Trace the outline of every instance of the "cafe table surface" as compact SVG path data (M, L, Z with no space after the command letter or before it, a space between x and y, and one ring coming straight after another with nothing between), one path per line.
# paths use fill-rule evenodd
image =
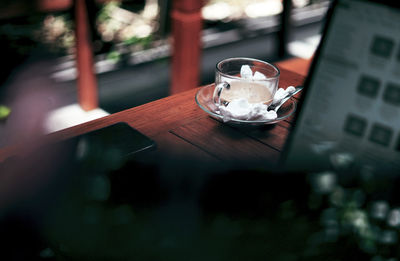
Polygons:
M92 121L53 133L47 136L49 140L58 141L82 134L120 122L125 122L156 142L156 149L146 153L146 157L153 164L164 164L175 166L184 162L190 162L191 168L219 165L223 165L232 167L257 168L268 168L276 166L292 124L293 117L271 125L255 126L250 127L236 126L223 123L211 117L196 104L195 95L200 87L129 109ZM303 84L305 76L280 67L281 73L279 87L284 88ZM11 155L18 153L21 148L19 145L0 150L0 162L4 160Z

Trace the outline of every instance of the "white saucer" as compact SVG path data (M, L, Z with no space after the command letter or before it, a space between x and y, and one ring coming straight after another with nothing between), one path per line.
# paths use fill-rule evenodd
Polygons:
M207 113L212 117L217 119L223 122L223 116L219 114L219 111L217 107L214 103L212 98L214 90L214 85L209 85L201 88L196 94L195 99L199 107ZM246 120L232 119L226 123L230 123L242 125L259 125L274 124L281 121L286 119L292 115L296 110L296 103L293 99L289 99L286 103L281 106L277 112L278 117L276 119L268 120Z

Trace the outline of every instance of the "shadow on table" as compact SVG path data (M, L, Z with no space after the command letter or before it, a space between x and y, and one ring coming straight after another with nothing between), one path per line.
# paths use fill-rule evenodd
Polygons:
M276 173L260 169L232 170L204 167L189 173L187 159L177 159L175 169L169 165L168 171L143 159L153 154L144 152L122 161L105 153L100 153L77 157L76 143L68 142L38 150L30 155L10 159L1 165L2 184L9 184L8 191L3 185L0 215L0 226L2 237L1 254L9 260L211 260L373 260L382 260L399 256L398 240L400 223L399 193L397 189L398 177L387 177L370 169L330 171L309 174L301 173Z

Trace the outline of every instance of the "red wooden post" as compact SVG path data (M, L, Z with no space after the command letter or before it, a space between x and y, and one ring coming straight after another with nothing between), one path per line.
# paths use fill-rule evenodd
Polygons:
M197 87L199 83L200 60L201 50L201 35L202 25L201 8L204 1L198 0L174 0L173 4L172 17L173 49L172 47L172 74L170 94L176 93L193 88Z
M56 11L65 10L71 7L72 5L72 0L37 0L36 3L38 10L40 10L42 12L51 12Z
M98 97L97 82L94 70L93 56L89 28L87 10L85 0L75 0L75 31L76 39L77 67L78 79L77 83L78 93L78 99L81 107L86 111L94 109L98 107Z

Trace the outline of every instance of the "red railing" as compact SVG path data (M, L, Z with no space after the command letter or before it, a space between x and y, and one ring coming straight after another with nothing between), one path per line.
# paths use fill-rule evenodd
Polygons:
M49 12L66 10L73 7L75 14L76 56L78 77L77 79L78 99L81 106L84 110L91 110L97 108L98 104L98 91L96 78L94 70L93 57L90 35L90 30L87 12L86 0L38 0L34 1L24 1L0 7L0 18L7 18L29 14L33 8L40 12ZM171 14L173 31L172 46L173 53L172 57L171 86L169 93L171 94L197 87L199 83L199 74L201 50L201 34L202 26L201 9L203 0L173 0L173 9ZM106 2L110 0L91 0L98 2Z
M171 16L172 22L172 56L171 79L171 85L169 93L172 94L197 87L199 83L201 52L202 48L201 43L202 22L201 11L203 4L203 0L173 0ZM32 6L41 12L59 11L74 7L75 11L77 63L78 79L77 78L78 98L81 107L85 110L91 110L98 106L98 97L97 83L94 70L90 34L90 30L86 6L86 0L37 0L32 2L27 0L6 6L0 6L0 18L5 18L4 15L14 16L18 15L29 14L29 10ZM279 53L282 59L285 57L288 37L288 31L290 27L290 20L291 0L283 0L284 6L284 11L282 14L282 29L279 34L280 43ZM88 0L103 3L111 0Z

